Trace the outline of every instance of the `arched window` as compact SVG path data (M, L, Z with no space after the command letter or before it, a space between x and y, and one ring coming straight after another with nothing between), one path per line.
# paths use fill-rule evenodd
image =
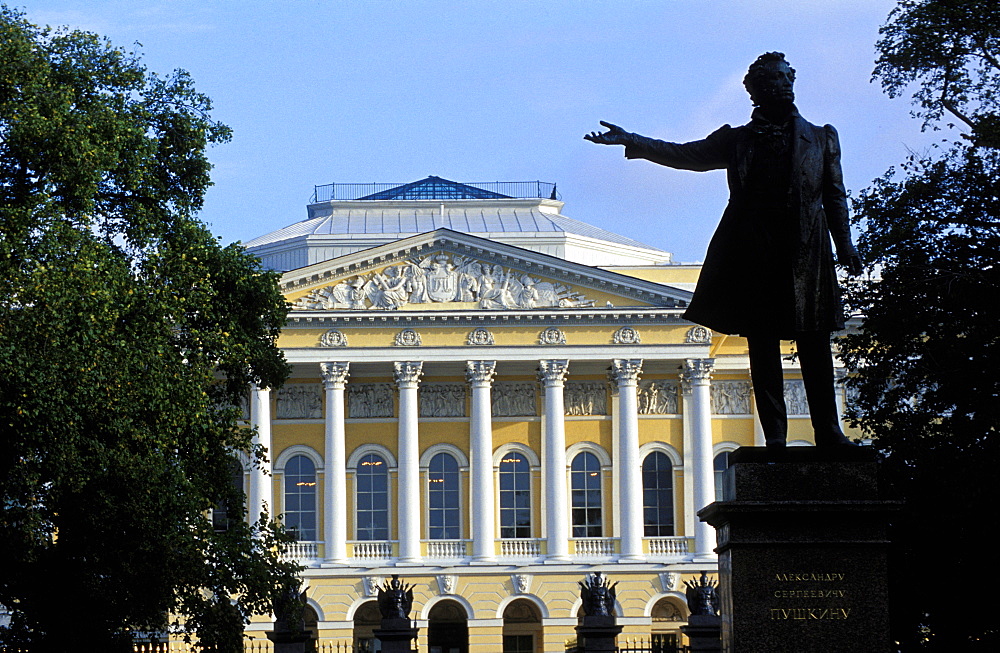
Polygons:
M296 455L289 459L284 469L284 526L296 536L299 541L317 541L316 484L315 465L309 457L302 455Z
M662 451L654 451L645 457L642 466L643 501L644 513L644 532L647 537L673 536L674 531L673 467L670 458Z
M524 455L515 450L505 455L499 464L500 526L500 538L531 538L531 508L530 487L531 477L529 464Z
M359 461L355 480L356 494L356 539L364 541L380 541L389 539L389 512L388 508L389 492L389 482L388 465L383 458L375 454L366 454Z
M460 489L458 464L454 457L447 453L438 453L431 459L428 470L429 539L460 539Z
M601 468L598 458L590 452L582 452L573 459L571 467L572 523L572 537L599 537L603 536L602 517Z
M714 475L715 497L718 502L724 500L723 494L724 490L724 479L728 464L730 451L723 451L716 455L713 462Z

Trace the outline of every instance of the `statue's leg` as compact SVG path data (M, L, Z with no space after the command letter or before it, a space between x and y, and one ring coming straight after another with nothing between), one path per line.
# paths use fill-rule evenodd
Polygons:
M787 412L784 396L783 374L781 364L780 341L777 337L762 335L747 336L749 350L750 368L756 406L768 448L784 448L787 438Z
M830 347L830 334L826 332L807 332L799 335L796 342L804 384L817 446L852 445L843 433L841 426L834 385L833 362Z

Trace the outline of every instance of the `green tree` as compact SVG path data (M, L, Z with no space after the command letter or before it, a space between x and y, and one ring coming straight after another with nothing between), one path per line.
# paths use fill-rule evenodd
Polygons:
M287 365L275 343L287 310L273 278L237 244L223 247L195 217L210 181L206 147L229 139L230 129L210 118L211 105L182 70L164 77L149 73L135 56L90 33L35 27L16 12L0 5L0 431L4 435L0 455L0 602L11 614L11 625L0 629L0 649L130 651L130 630L160 630L171 613L223 650L241 650L242 626L250 613L269 613L274 593L294 576L298 567L279 558L282 535L264 522L250 526L236 520L223 532L215 531L208 515L214 505L243 506L243 491L232 482L233 452L244 451L255 461L264 453L251 447L251 432L236 425L249 383L276 386L287 376Z
M906 650L951 651L996 651L1000 646L993 591L1000 582L1000 574L984 553L986 526L995 514L1000 492L993 479L1000 457L1000 207L1000 5L992 0L903 0L893 11L881 30L875 76L891 96L913 94L914 112L926 129L941 130L944 139L927 153L916 154L872 184L855 202L856 221L862 232L858 247L875 272L874 278L851 287L848 301L865 318L859 332L844 338L843 357L854 375L853 418L886 455L884 469L890 485L907 504L894 530L893 618L895 635Z

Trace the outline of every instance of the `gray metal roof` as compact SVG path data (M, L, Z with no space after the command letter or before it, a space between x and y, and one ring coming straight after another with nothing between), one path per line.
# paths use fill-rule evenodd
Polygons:
M431 205L427 203L411 207L381 206L376 202L366 206L335 207L332 213L293 224L245 243L245 247L256 247L304 236L329 236L359 234L378 235L397 237L428 232L441 227L476 235L506 233L571 234L642 249L663 251L638 241L556 213L543 212L536 206L512 206L486 200L481 207L459 206L451 207L446 203Z

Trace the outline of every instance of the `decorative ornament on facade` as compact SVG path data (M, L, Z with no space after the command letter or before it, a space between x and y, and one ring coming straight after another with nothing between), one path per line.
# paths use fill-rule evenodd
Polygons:
M468 334L467 340L467 344L470 345L486 346L495 344L495 340L493 334L486 328L481 327L475 329Z
M638 413L645 415L669 415L678 414L678 388L676 383L663 380L646 380L640 382L638 386Z
M280 419L309 419L322 418L322 388L317 384L287 384L277 391L276 401L275 418Z
M607 407L607 384L599 381L584 381L582 382L566 382L565 387L564 402L565 414L569 416L602 415L608 414Z
M394 345L399 346L419 346L423 343L420 334L413 329L403 329L394 337Z
M454 594L457 584L457 575L438 575L436 579L438 583L441 594Z
M711 330L702 326L694 326L687 331L685 339L685 343L690 344L711 344L712 338Z
M467 381L472 385L481 384L489 385L494 377L496 366L496 361L467 361L466 376Z
M394 363L394 377L397 385L417 384L422 373L422 367L423 363L420 361L398 361Z
M658 574L661 584L662 592L670 592L675 590L677 583L680 578L680 574L673 572L662 572Z
M335 329L331 329L320 336L320 345L323 347L347 347L347 340L345 335L340 331Z
M377 596L379 590L383 585L385 578L380 576L363 576L363 592L366 597L372 597Z
M751 387L749 381L714 381L711 386L711 399L712 413L723 415L745 415L750 414L750 399Z
M614 334L613 341L614 344L640 344L640 337L638 331L632 327L628 326L623 326Z
M563 331L556 327L548 327L541 332L539 336L539 343L545 345L559 345L566 344L566 337Z
M642 371L642 359L614 359L612 364L611 375L613 380L617 385L628 384L636 384Z
M546 385L560 383L564 382L568 369L568 360L551 359L549 360L541 360L539 367L539 380Z
M525 594L529 592L532 579L532 576L528 574L513 574L511 577L515 591L520 594Z
M325 385L336 387L338 386L342 387L346 381L349 373L349 362L327 362L321 364L321 373Z
M364 384L350 383L347 388L348 418L390 418L394 416L393 405L393 393L391 383L378 383Z
M690 383L704 382L708 382L714 369L715 359L709 358L707 359L686 359L683 374L684 380Z
M491 394L492 414L495 417L535 416L537 414L536 407L536 384L527 382L500 382L495 385Z
M809 415L809 409L803 381L799 380L786 380L784 383L784 398L788 415Z
M344 279L336 284L313 290L292 305L295 310L322 310L341 309L364 310L396 310L408 304L455 302L476 303L480 309L515 309L592 307L596 302L560 283L539 280L521 272L479 260L439 252L422 258L415 258L401 264L390 266L381 271Z
M430 383L421 385L419 391L419 413L421 417L466 417L466 392L467 386L463 384L447 383Z

